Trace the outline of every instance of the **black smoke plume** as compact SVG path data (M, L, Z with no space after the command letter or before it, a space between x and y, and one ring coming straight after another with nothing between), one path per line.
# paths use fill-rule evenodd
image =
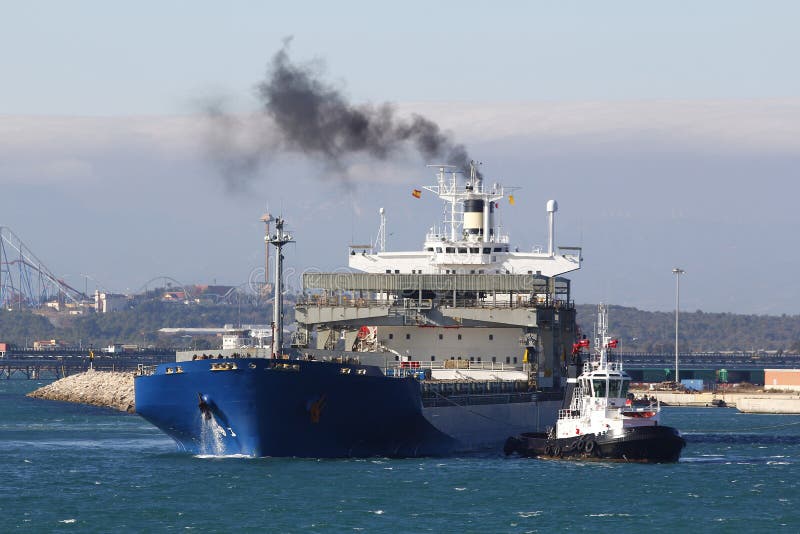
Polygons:
M415 113L408 118L399 118L392 104L384 103L376 106L367 104L358 105L350 104L342 93L321 79L319 72L313 66L294 64L288 56L288 42L273 56L264 80L257 85L257 95L262 106L256 122L259 131L256 135L248 134L247 149L238 142L240 124L217 105L208 107L207 114L214 125L212 136L213 155L231 188L243 185L275 151L295 152L321 161L339 171L345 171L347 157L363 155L380 160L389 158L410 147L416 150L426 162L455 165L468 173L470 160L466 148L455 141L433 121Z

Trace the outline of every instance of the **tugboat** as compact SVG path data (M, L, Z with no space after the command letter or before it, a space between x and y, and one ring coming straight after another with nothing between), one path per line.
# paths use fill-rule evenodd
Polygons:
M595 345L595 354L583 363L582 351L589 348L589 341L583 338L574 345L572 362L568 368L567 395L555 426L545 433L530 432L507 438L504 448L505 455L517 454L526 457L584 460L597 459L602 460L661 463L677 461L686 442L675 428L659 424L661 407L658 403L643 407L633 406L627 398L630 378L623 370L621 361L611 361L611 349L617 348L619 342L608 335L606 307L599 305ZM582 373L577 377L577 370L582 367Z

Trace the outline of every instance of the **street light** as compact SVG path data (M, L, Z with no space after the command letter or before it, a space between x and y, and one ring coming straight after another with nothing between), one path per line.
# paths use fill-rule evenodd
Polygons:
M677 267L672 270L676 278L676 296L675 319L675 382L680 384L679 377L679 345L678 347L679 340L678 336L679 328L679 314L680 292L680 275L685 273L685 271Z

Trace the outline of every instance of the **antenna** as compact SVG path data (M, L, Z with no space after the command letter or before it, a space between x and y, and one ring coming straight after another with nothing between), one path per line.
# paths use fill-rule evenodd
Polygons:
M386 246L386 217L385 210L382 206L379 210L380 218L380 225L374 246L375 249L379 249L380 252L385 252Z
M554 251L555 245L554 246L555 232L555 213L558 209L558 203L554 200L549 200L547 203L546 208L548 215L549 236L548 243L548 255L552 257L554 255Z
M282 248L285 244L294 242L292 236L284 232L284 220L281 216L274 219L276 228L276 234L265 237L265 242L276 247L275 272L273 309L273 324L272 322L273 333L271 355L272 359L281 357L283 341L283 260Z
M262 297L266 297L270 291L269 272L269 249L270 227L270 223L276 220L269 212L268 207L266 212L259 220L265 223L265 252L264 275L264 285L262 289Z

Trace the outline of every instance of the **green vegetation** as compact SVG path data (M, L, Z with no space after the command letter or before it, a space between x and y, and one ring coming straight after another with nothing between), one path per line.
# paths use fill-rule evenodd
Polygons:
M221 327L227 324L269 324L271 320L271 306L241 305L192 305L155 301L145 301L129 309L105 314L90 313L86 315L72 316L48 313L44 316L30 311L0 311L0 342L7 342L19 347L31 346L34 340L54 339L71 346L105 346L112 343L126 343L142 345L171 346L189 344L179 336L159 336L158 329L168 327ZM198 348L219 345L210 340L197 339L191 342ZM286 309L287 317L291 317L292 312Z
M226 324L269 324L271 320L271 306L249 304L192 305L146 300L137 303L129 309L112 313L71 316L60 314L36 314L29 311L0 311L0 340L20 347L31 346L34 340L55 339L72 346L103 346L113 343L128 343L141 345L176 346L191 344L199 349L219 346L219 339L158 335L158 329L166 327L221 327ZM680 351L759 351L800 352L800 316L774 316L696 312L681 312L680 323ZM674 352L674 312L649 312L623 306L609 306L610 331L620 339L620 349L625 352L634 351L668 353ZM596 312L596 305L577 305L578 320L583 332L591 338ZM292 302L286 302L285 317L289 320L293 317Z
M706 313L698 310L694 312L681 312L679 326L679 348L680 352L727 351L759 351L800 352L800 315L786 316L743 315L727 313ZM675 331L675 312L649 312L623 306L609 306L609 330L620 339L620 351L633 351L669 353L674 351ZM596 305L585 304L577 306L578 322L584 334L591 338L596 314Z

